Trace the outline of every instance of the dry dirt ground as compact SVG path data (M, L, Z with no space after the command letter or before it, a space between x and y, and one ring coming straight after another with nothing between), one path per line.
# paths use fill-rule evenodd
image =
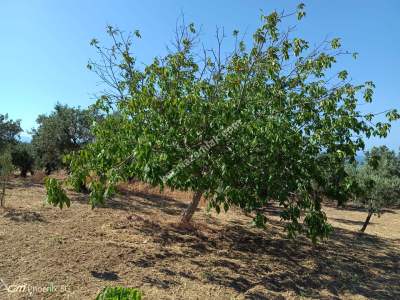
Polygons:
M190 195L176 192L165 192L161 194L156 190L139 183L126 186L121 194L102 208L91 209L85 196L71 193L73 200L71 208L62 210L43 204L45 192L41 180L23 179L14 179L9 187L6 208L0 210L0 299L93 299L103 287L120 285L140 288L144 293L144 299L400 299L400 210L389 210L379 218L374 217L364 236L360 237L357 233L365 217L365 212L355 209L340 209L326 207L327 213L336 230L329 240L314 247L303 237L295 241L288 240L278 220L277 211L272 209L269 214L270 224L266 231L251 227L250 218L233 211L218 216L201 209L195 214L195 229L190 231L179 229L174 225ZM16 287L25 286L24 292Z

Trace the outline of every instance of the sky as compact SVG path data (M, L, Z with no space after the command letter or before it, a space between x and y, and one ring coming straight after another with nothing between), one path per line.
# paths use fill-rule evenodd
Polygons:
M249 34L260 24L260 12L268 13L274 10L294 11L299 1L265 0L221 0L207 1L149 0L145 1L129 0L0 0L0 114L8 113L12 119L20 119L26 137L30 129L36 126L37 115L51 112L56 102L77 106L85 107L95 102L95 97L102 89L99 79L86 68L88 60L97 56L89 42L93 38L106 42L105 27L109 24L127 32L139 29L143 38L134 44L134 52L139 62L148 63L154 56L166 54L166 45L171 42L177 20L183 13L187 22L193 22L202 28L201 38L204 43L212 45L217 25L228 33L236 29ZM305 1L307 16L297 27L295 34L315 44L326 38L340 37L345 50L359 52L359 58L354 61L349 59L339 60L339 68L348 70L355 84L371 79L376 85L374 104L360 107L363 112L378 112L391 108L400 109L400 19L398 15L400 4L399 0L363 1L353 0L319 1ZM366 141L367 148L384 144L393 149L400 149L400 121L392 124L392 131L386 139L373 139Z

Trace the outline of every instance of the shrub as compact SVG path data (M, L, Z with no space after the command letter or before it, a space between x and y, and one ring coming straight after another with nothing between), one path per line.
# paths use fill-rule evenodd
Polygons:
M62 188L61 184L57 179L53 178L46 178L45 183L47 196L46 198L46 202L53 205L54 206L59 206L62 210L64 203L68 208L70 205L70 200L67 196L65 192Z
M104 288L102 292L96 297L96 300L141 300L142 298L142 293L138 290L133 288L117 287L106 287L108 288Z

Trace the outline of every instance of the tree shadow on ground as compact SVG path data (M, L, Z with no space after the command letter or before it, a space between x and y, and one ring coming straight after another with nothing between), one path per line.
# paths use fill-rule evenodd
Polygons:
M17 188L24 189L28 189L33 187L37 187L41 188L44 187L44 184L35 182L29 177L24 178L22 177L18 177L14 178L7 183L7 189L12 189L10 190Z
M167 289L173 285L179 284L176 281L168 279L162 279L155 277L146 276L142 279L143 281L143 282L162 289Z
M177 276L192 280L227 287L245 295L250 299L270 299L277 295L288 292L300 297L339 299L352 296L361 296L371 299L400 299L400 256L399 247L395 247L395 242L367 234L360 235L356 232L336 227L330 239L316 246L312 245L306 238L301 236L296 240L287 240L280 222L271 219L267 231L253 228L243 222L231 222L225 225L208 216L204 217L206 224L201 228L191 230L153 220L154 212L172 216L180 215L186 204L171 197L137 191L127 191L107 202L105 207L127 211L136 213L123 220L124 225L115 229L132 230L134 235L138 232L147 237L153 242L160 245L155 253L145 254L134 261L128 262L132 267L143 268L150 268L156 272L154 276L143 277L143 282L165 289L176 284ZM271 207L264 210L267 215L279 216L279 208ZM74 200L87 203L87 195L75 195ZM105 279L102 275L91 273L95 277ZM182 262L183 268L179 269L177 262Z
M186 204L173 198L168 196L151 193L146 193L138 191L129 191L121 195L125 196L127 201L134 201L138 204L146 207L159 208L163 212L169 215L179 215L183 212L181 211L187 207Z
M120 279L120 278L117 273L113 272L106 271L104 272L91 271L91 275L96 278L108 281L116 281Z
M364 221L359 221L351 220L340 218L332 218L330 219L340 223L351 225L359 226L361 227L364 223ZM373 223L373 222L369 222L370 225L375 223Z
M187 204L168 196L151 193L146 193L139 191L119 190L118 194L114 197L106 200L104 204L97 207L100 208L108 208L131 212L133 211L145 214L152 214L155 209L172 216L179 216L187 206ZM72 199L77 202L84 204L88 204L88 195L76 193L74 193Z
M42 215L36 212L23 210L10 209L6 209L4 215L2 216L16 222L41 222L48 223L43 219Z
M157 255L148 255L144 258L147 266L155 267L162 257L178 261L183 260L190 263L194 268L201 271L191 275L189 280L200 280L204 282L227 287L244 294L249 298L258 299L264 294L268 299L285 292L290 292L300 297L324 298L328 292L330 299L341 299L345 295L360 295L370 299L400 299L400 252L391 241L367 234L361 235L352 231L336 228L329 240L314 246L304 237L300 236L298 240L290 240L286 238L280 222L271 219L268 230L264 231L243 225L231 224L221 227L209 226L200 230L187 230L171 225L162 225L147 219L133 218L134 228L161 245L162 251ZM163 272L169 282L176 278L178 271L172 267Z
M324 201L324 206L328 207L333 208L340 211L350 211L365 212L366 214L368 213L368 209L366 207L353 203L345 203L344 205L340 206L339 206L335 203L332 201ZM392 208L397 209L399 208L397 207L392 207L390 208L386 208L381 209L381 213L387 213L394 214L396 213Z

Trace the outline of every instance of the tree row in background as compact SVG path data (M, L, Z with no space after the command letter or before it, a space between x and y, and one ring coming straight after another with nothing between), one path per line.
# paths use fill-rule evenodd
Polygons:
M0 115L0 151L3 153L7 151L11 153L13 165L20 169L22 178L26 176L28 172L32 173L35 169L44 169L48 175L53 171L66 167L63 163L63 157L67 154L79 150L93 138L90 128L93 122L98 119L93 111L87 109L75 108L57 103L52 112L48 115L40 115L37 119L37 128L32 129L32 141L28 143L20 141L19 136L22 131L19 120L15 121L8 118L8 115Z
M92 139L90 128L93 122L98 119L93 111L85 109L75 108L60 104L56 104L53 112L48 115L40 115L37 120L38 128L32 130L32 142L22 142L19 137L22 132L19 119L15 121L10 119L7 114L0 116L0 192L1 207L4 205L5 191L8 181L13 171L19 170L21 177L26 177L29 173L33 176L35 169L44 171L49 175L52 171L67 167L63 162L63 157L72 152L80 149Z

